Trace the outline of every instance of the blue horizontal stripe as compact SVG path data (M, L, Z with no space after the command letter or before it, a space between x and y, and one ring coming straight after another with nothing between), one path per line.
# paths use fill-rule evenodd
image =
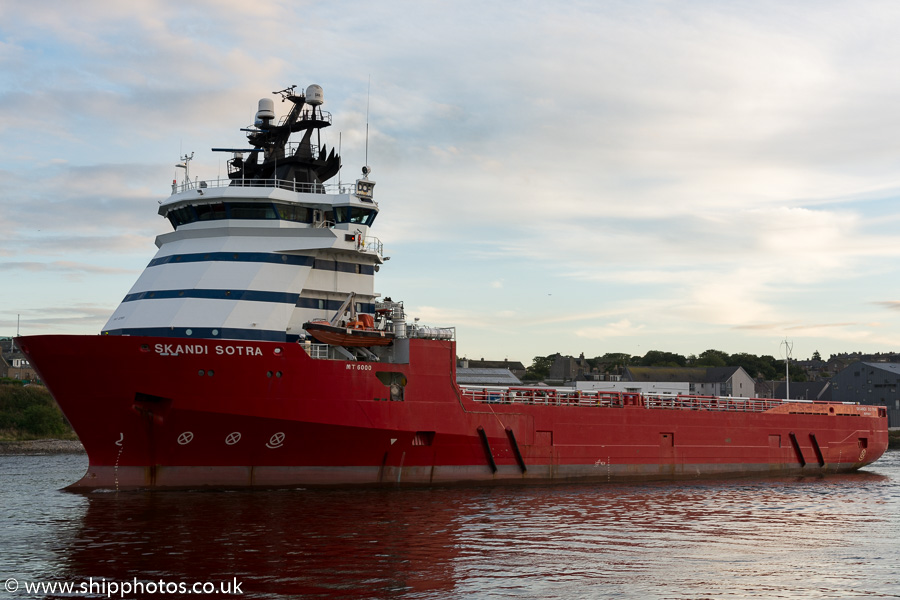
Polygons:
M285 264L299 266L313 266L314 260L312 256L252 252L245 253L215 252L213 253L180 254L165 256L154 259L149 263L148 267L172 263L190 263L215 261L250 262Z
M167 338L239 340L289 342L297 341L300 337L296 335L289 335L282 331L228 328L219 328L151 327L149 328L128 328L102 331L103 335L160 337ZM190 330L190 335L186 332Z
M214 252L210 253L182 254L171 255L157 258L150 261L147 268L167 264L210 262L248 262L291 265L296 266L308 266L315 269L354 273L359 265L361 275L374 275L374 266L363 264L317 259L311 256L253 252L238 253L228 252Z
M161 290L141 292L127 295L122 302L149 299L195 298L208 299L233 300L296 304L300 294L290 293L248 290L186 289L180 290Z
M236 290L185 289L187 290L164 290L146 291L127 295L122 302L155 299L171 299L186 298L285 303L292 304L299 308L318 310L336 311L343 305L343 300L325 300L321 306L319 298L303 298L299 294L250 290ZM375 305L371 303L359 303L359 311L365 313L375 313Z
M344 302L340 300L328 300L324 301L324 306L319 305L320 300L316 298L308 298L300 297L297 301L295 306L299 308L313 309L314 310L320 309L330 311L335 311L339 309ZM372 303L359 303L359 312L366 313L375 313L375 305Z

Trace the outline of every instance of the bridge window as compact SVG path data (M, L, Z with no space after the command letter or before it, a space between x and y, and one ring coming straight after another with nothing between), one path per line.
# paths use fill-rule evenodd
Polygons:
M202 221L226 219L226 211L224 203L215 203L213 204L208 204L198 205L193 207L197 214L197 220Z
M276 208L278 212L278 217L283 220L305 223L312 223L312 212L310 208L296 205L288 205L276 204Z
M376 214L373 210L365 208L346 206L334 208L335 223L349 223L370 226L374 220Z
M184 206L170 210L166 215L174 228L194 222L228 219L257 220L280 220L311 224L314 220L314 212L312 208L298 205L263 202L218 202ZM371 226L377 213L373 210L357 207L344 206L325 213L325 220L340 223L347 223Z
M236 219L274 219L278 218L272 204L268 203L235 202L227 204L229 211L229 218Z
M167 217L173 226L176 228L181 225L195 221L197 218L192 206L185 206L168 212Z

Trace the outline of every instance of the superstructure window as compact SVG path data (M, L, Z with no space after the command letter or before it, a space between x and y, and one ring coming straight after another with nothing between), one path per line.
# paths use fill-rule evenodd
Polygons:
M227 203L229 218L236 219L274 219L278 218L272 204L268 203L232 202L234 203Z
M208 204L198 205L193 207L197 214L197 220L202 221L226 219L226 211L224 203L215 203L213 204Z
M334 208L335 223L350 223L371 226L376 214L373 210L364 208L347 206L343 206Z
M278 217L283 220L305 223L312 223L312 210L307 207L295 205L289 205L275 204L278 213Z
M167 217L173 226L176 228L181 225L195 221L197 218L192 206L185 206L168 212Z
M304 206L263 202L218 202L184 206L170 210L165 216L175 228L187 224L199 221L207 221L229 219L256 220L273 220L277 219L308 224L313 222L313 209Z

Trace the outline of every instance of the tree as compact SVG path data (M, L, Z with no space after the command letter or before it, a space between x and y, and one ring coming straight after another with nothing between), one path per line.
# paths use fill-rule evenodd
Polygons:
M652 350L647 352L641 360L640 364L643 366L682 367L686 365L687 359L682 355L674 353Z
M731 355L728 362L729 366L741 366L752 378L760 378L768 380L772 380L776 377L777 373L776 369L773 365L774 358L767 356L759 356L747 353L738 353Z
M815 350L812 356L812 360L822 360L821 357L821 356L818 350Z
M808 381L808 376L806 372L803 368L798 365L791 363L789 366L790 377L792 382L804 382Z
M595 358L598 368L602 369L604 373L619 373L626 365L634 363L631 355L624 353L607 353L600 357Z
M808 377L806 371L798 365L794 363L789 363L789 367L790 381L795 382L804 382L808 381ZM784 380L785 366L784 360L776 360L775 363L777 376L772 379L779 380Z
M553 356L539 356L534 357L532 365L526 369L524 380L539 381L548 377L549 375L550 368L553 362Z
M697 358L694 365L695 366L720 367L728 366L729 356L728 354L722 351L711 349L709 349L700 354Z

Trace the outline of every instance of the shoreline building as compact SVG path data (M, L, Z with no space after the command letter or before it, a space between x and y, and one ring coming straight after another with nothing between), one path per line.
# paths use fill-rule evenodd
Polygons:
M833 401L842 402L856 402L861 404L885 406L888 412L889 427L900 427L900 363L869 362L859 361L850 365L832 377L831 382L831 397Z

